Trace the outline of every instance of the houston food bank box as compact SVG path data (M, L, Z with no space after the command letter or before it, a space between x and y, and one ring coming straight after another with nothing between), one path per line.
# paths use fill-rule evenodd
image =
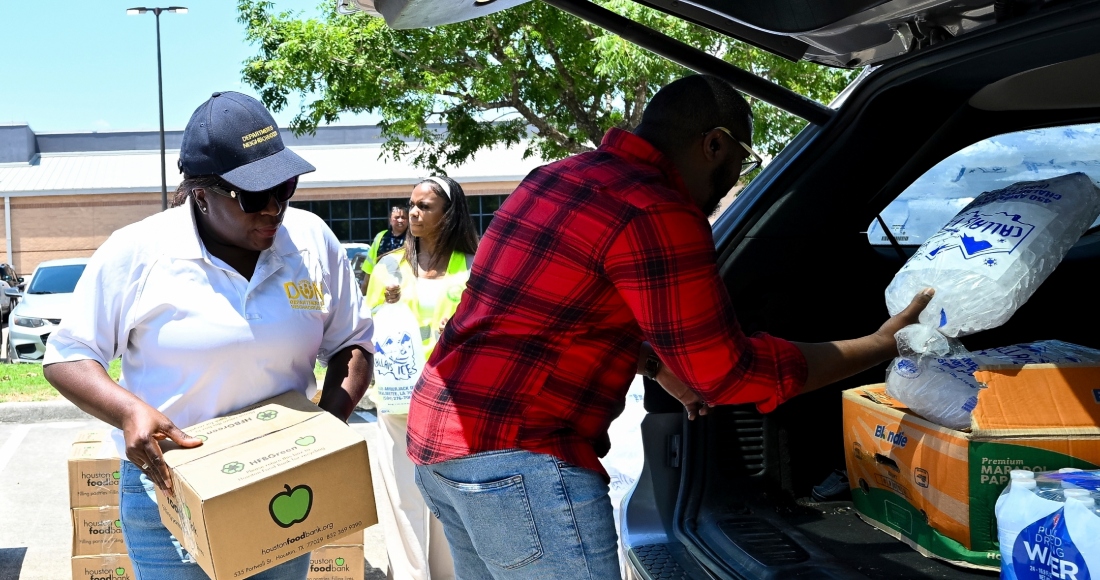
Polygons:
M161 520L213 580L243 578L270 568L375 524L377 520L365 440L353 430L294 391L263 401L252 407L183 429L204 442L202 446L185 450L163 442L165 461L172 471L173 489L171 495L157 489Z
M844 433L847 466L854 506L864 520L927 555L965 566L997 570L1000 566L994 505L1014 469L1048 471L1068 467L1100 469L1100 366L1039 364L984 368L974 374L987 388L980 390L970 432L949 429L927 421L884 393L884 384L851 389L843 393Z
M68 462L70 503L71 509L86 508L97 508L101 506L115 506L119 505L120 459L108 430L93 430L78 434L71 447Z

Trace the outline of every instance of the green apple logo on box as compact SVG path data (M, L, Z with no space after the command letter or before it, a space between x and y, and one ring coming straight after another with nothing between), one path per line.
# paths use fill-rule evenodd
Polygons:
M313 436L305 436L296 440L295 443L300 446L307 446L313 444L317 439Z
M114 471L112 474L112 478L116 480L119 480L121 476L119 471Z
M116 568L115 573L118 576L122 576L126 575L126 571L123 567L120 567Z
M264 421L272 420L277 417L278 413L276 410L267 410L261 412L257 414L257 419Z
M285 491L277 493L272 499L269 505L269 511L272 518L280 527L287 528L297 523L304 521L308 516L312 507L313 495L311 488L306 485L299 485L292 489L289 485L284 485Z
M120 520L115 520L114 525L117 528L121 529L122 525Z
M344 558L336 558L334 563L338 566L343 566L345 562Z

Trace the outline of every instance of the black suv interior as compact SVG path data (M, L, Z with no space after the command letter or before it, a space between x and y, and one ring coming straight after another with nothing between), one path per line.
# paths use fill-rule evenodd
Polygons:
M867 225L912 182L941 160L984 138L1034 128L1063 126L1100 121L1100 5L1092 1L1053 5L881 63L860 80L827 123L808 127L752 182L715 226L721 269L743 327L803 342L859 336L875 329L887 316L882 291L916 246L868 244ZM689 424L676 404L657 389L647 389L647 417L642 425L647 465L638 486L624 503L623 536L635 578L986 578L990 573L956 568L925 557L859 520L847 501L819 503L808 500L812 487L843 466L840 390L884 381L885 368L878 368L834 386L791 401L765 417L750 407L723 408ZM1092 276L1100 262L1100 233L1089 231L1008 325L963 339L970 350L1052 338L1100 348Z

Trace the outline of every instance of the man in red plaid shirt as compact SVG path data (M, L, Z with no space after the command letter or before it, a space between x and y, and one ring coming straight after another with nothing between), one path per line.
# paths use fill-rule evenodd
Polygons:
M818 344L796 344L763 334L748 337L741 331L716 266L716 253L707 217L742 175L760 164L749 146L753 122L749 105L731 86L716 77L692 76L673 82L655 94L634 134L611 128L599 148L534 170L498 210L478 250L466 292L428 362L413 395L408 421L408 454L417 466L416 480L434 514L444 523L459 579L620 578L607 477L598 459L609 450L608 426L624 407L626 393L635 373L647 373L688 406L691 415L712 405L754 403L764 413L792 397L847 377L897 355L893 333L916 319L930 298L930 290L872 335L853 340Z

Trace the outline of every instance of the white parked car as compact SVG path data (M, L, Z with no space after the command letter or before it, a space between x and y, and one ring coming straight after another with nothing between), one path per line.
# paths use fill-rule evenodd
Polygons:
M9 335L8 344L8 357L11 362L40 362L44 356L46 341L60 323L62 314L68 306L74 289L88 262L86 258L44 261L35 270L25 293L19 292L18 288L7 288L3 291L5 295L19 299L8 320Z
M358 284L361 286L365 275L361 268L363 262L370 250L371 245L362 243L344 243L342 245L347 253L352 268L353 274Z

